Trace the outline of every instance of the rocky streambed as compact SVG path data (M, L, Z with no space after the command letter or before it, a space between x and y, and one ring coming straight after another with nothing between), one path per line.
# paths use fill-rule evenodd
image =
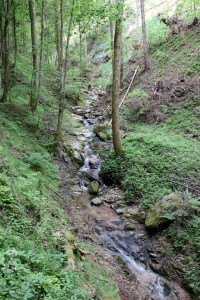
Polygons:
M67 146L70 144L71 154L73 158L80 163L82 160L82 165L77 172L75 167L71 167L72 173L76 179L74 180L66 174L69 167L69 162L66 158L65 163L58 162L61 171L63 184L61 188L61 195L68 200L65 203L65 208L68 212L70 218L79 238L95 245L97 250L91 256L91 258L106 266L114 280L117 282L121 293L121 298L125 300L131 299L174 300L187 300L191 299L190 294L181 287L181 282L177 283L179 279L178 266L180 262L175 259L167 258L160 252L158 247L151 246L157 243L154 237L149 234L142 223L143 216L137 207L126 207L122 205L125 199L123 192L117 188L113 189L109 189L105 187L99 175L101 160L97 152L93 152L91 145L94 142L101 145L102 141L93 133L93 128L98 122L102 122L102 118L97 111L95 116L91 109L91 102L99 101L97 95L91 95L88 99L88 106L85 110L81 108L76 108L73 116L79 123L78 134L69 138ZM92 189L92 194L88 192L95 181L97 188ZM85 127L80 126L80 122L84 123Z

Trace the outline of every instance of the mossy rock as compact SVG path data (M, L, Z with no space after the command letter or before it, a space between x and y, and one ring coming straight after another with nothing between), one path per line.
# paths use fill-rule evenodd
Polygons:
M126 211L124 215L125 215L125 217L131 220L132 220L140 222L140 213L138 208L136 207L132 208L130 208Z
M98 132L103 132L111 128L109 127L111 126L103 124L99 124L97 125L93 128L93 132L96 134L100 133Z
M97 125L93 128L93 132L103 141L105 141L109 139L110 139L110 133L111 127L112 126L103 124L99 124Z
M106 134L102 132L98 132L98 134L97 134L100 139L100 140L105 141L107 140L107 138Z
M167 225L167 223L171 223L175 218L175 214L174 213L183 206L183 199L179 196L175 194L171 194L164 197L160 200L155 203L152 207L147 214L147 216L145 222L145 226L149 229L156 229L160 228L164 225Z
M88 192L91 194L98 194L99 190L99 188L100 186L98 181L94 181L90 183L88 187Z

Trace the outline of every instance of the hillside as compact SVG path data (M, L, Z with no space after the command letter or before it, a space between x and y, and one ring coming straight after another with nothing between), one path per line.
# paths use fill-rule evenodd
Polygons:
M112 118L112 63L113 53L111 45L114 22L120 18L119 9L112 1L64 1L17 1L1 1L0 12L0 141L0 299L37 300L181 300L200 299L200 171L200 102L199 98L200 84L200 41L199 2L190 0L173 1L173 5L169 8L169 1L146 1L146 20L150 69L144 70L142 31L136 19L140 17L139 7L132 7L132 2L125 0L125 7L122 43L121 85L118 102L126 95L120 110L120 130L123 152L118 157L113 149L113 137L110 123ZM178 14L181 32L172 35L170 27L160 21L161 17L172 16L174 11ZM129 86L136 69L136 76Z

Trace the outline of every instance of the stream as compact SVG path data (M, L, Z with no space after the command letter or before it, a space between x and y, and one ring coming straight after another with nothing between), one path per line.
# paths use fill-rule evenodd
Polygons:
M99 176L101 165L101 160L98 154L93 152L90 145L93 140L103 144L93 132L93 127L102 121L97 118L87 113L87 117L83 116L82 120L88 133L88 137L84 142L84 148L80 154L83 161L83 166L77 171L77 178L83 191L75 200L78 210L78 217L87 220L92 220L92 229L98 240L100 240L101 244L116 260L119 264L122 270L127 274L130 283L134 288L135 296L131 299L145 300L149 299L156 300L190 300L191 298L187 292L175 282L173 282L153 272L149 266L149 256L147 244L148 244L148 232L146 232L144 225L140 224L138 225L136 230L126 230L123 218L119 215L114 210L104 203L99 206L90 205L92 196L87 192L88 185L93 181L98 181L102 190L105 188L104 184ZM88 98L86 110L90 112L90 106L92 101L99 101L91 96ZM85 221L85 226L89 226L88 223L90 221Z

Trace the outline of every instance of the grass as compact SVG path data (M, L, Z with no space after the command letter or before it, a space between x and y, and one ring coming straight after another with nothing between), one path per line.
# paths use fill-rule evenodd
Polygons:
M110 278L102 268L95 268L95 272L98 282L94 282L90 276L92 265L87 260L83 263L79 257L73 256L75 267L73 269L68 261L70 257L67 249L72 243L68 238L66 232L73 230L69 224L67 215L62 209L62 199L59 195L59 188L60 180L58 170L53 161L53 155L49 150L53 140L53 131L56 125L57 101L52 91L47 88L53 80L55 73L48 72L46 86L42 86L40 101L36 115L31 115L29 105L30 84L29 69L22 66L27 63L21 58L19 67L20 81L11 90L9 102L0 105L0 222L0 299L20 299L71 300L90 300L90 290L85 288L86 284L97 290L97 295L102 296L112 287L113 299L118 299L118 291L114 284L109 280L105 283L106 278ZM64 121L65 129L72 124L73 120L66 113Z
M171 224L166 233L174 249L177 254L184 253L185 261L185 266L183 270L184 277L187 285L198 299L200 291L199 281L200 255L199 249L200 241L200 233L199 228L200 220L199 216L200 206L200 175L199 171L200 167L200 142L173 132L169 129L162 125L157 126L141 124L133 126L132 133L123 142L123 157L117 158L112 151L104 161L102 168L102 175L107 184L117 184L121 186L126 194L128 204L138 204L141 209L148 210L156 201L173 192L180 194L185 200L185 206L176 217L176 221Z
M157 46L152 44L150 48L150 59L156 62L151 73L131 92L121 111L122 124L128 135L123 141L123 156L116 158L112 150L105 159L102 168L102 175L107 183L121 186L127 197L127 204L136 204L142 209L146 211L164 196L174 192L179 194L183 197L185 205L183 210L179 211L175 220L164 232L168 238L169 245L176 255L183 255L185 266L182 270L186 286L191 290L194 299L200 299L199 271L200 267L200 234L199 230L200 218L199 212L200 202L200 159L200 143L198 136L200 131L199 112L198 77L199 71L199 26L186 35L173 37L168 41L157 42ZM156 80L170 81L174 87L178 75L183 75L185 80L185 88L190 88L194 91L183 98L177 99L173 103L170 99L170 91L162 92L166 101L162 103L151 98L152 88ZM159 125L155 125L155 120L150 116L154 113L153 109L166 114ZM155 107L148 111L150 101L154 102Z

